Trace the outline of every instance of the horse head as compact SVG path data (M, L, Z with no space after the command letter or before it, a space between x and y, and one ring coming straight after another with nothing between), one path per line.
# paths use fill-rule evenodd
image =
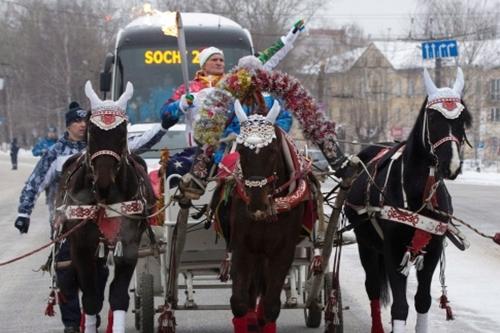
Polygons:
M127 118L126 111L127 101L133 96L133 85L128 81L125 91L117 101L108 100L102 101L94 91L90 82L88 80L85 86L85 92L91 103L91 112L88 126L87 135L88 146L87 149L87 162L92 171L93 181L97 191L97 194L101 200L106 198L111 185L115 183L116 177L122 164L126 163L126 159L128 154L127 139Z
M274 124L277 117L280 111L280 106L276 100L266 117L256 114L247 117L238 99L235 102L235 112L240 123L240 133L236 139L238 144L237 149L240 155L240 163L242 175L241 186L245 196L248 198L247 203L250 216L253 220L263 220L268 218L274 214L272 205L275 186L280 176L279 173L284 171L281 142L281 137L277 133L277 129Z
M427 98L423 105L418 118L417 123L413 131L412 136L415 141L415 145L420 146L424 156L435 169L437 176L449 179L455 179L461 171L461 167L463 158L463 146L466 141L466 135L465 130L471 126L472 120L471 115L461 97L464 84L464 78L462 70L458 68L455 82L452 88L447 87L437 88L426 69L424 68L423 77L427 93Z

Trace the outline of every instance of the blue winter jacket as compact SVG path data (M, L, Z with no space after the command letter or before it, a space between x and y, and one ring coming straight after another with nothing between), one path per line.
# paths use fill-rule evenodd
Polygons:
M57 139L52 139L45 137L46 138L41 138L35 145L32 150L32 154L35 156L41 156L48 151L49 148L57 142Z
M65 161L71 156L82 151L86 148L86 141L73 141L69 140L67 131L41 158L30 176L26 182L19 200L18 215L26 217L30 216L38 196L43 190L48 189L48 196L47 201L50 213L52 213L55 196L57 189L60 172ZM166 132L159 124L152 127L147 131L138 136L128 138L128 146L130 151L138 154L150 148L155 144L158 143Z

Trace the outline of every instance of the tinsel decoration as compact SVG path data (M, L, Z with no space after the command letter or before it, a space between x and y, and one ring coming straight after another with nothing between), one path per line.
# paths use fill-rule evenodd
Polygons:
M296 78L279 71L268 71L261 69L250 71L240 67L236 67L219 82L218 87L212 93L208 94L200 109L200 118L195 124L195 139L201 144L217 144L222 135L225 126L230 115L231 104L236 97L240 99L248 93L248 88L257 87L260 91L270 93L274 97L284 102L285 108L293 114L298 121L306 138L322 148L324 154L329 160L337 157L335 142L335 123L327 120L312 97Z
M231 94L227 91L216 88L209 93L203 101L199 111L199 118L194 125L194 138L199 144L217 145L226 125L226 122L229 116L228 112L231 110L231 104L234 100Z

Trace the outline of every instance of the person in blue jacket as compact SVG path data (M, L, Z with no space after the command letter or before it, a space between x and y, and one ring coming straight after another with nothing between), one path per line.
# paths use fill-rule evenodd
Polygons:
M23 189L19 200L18 213L14 226L23 234L28 232L30 224L30 217L39 193L47 189L48 193L47 203L49 207L51 230L55 211L55 198L63 164L69 157L84 150L87 145L86 139L87 121L88 112L80 107L77 102L71 102L65 117L67 129L63 136L56 141L39 160ZM60 299L59 306L65 333L71 333L80 332L81 310L79 300L79 290L76 272L70 265L58 265L58 263L70 262L70 247L68 239L61 241L55 258L56 266L62 267L56 270L56 281L64 297ZM139 153L150 148L159 141L169 128L163 128L159 124L138 136L128 138L128 145L131 152ZM101 285L101 293L100 297L104 298L104 288L107 280L108 272L104 262L98 266L99 281Z
M38 141L35 145L32 150L32 154L37 157L41 156L47 152L49 148L57 142L57 132L55 127L49 127L46 137L39 139Z

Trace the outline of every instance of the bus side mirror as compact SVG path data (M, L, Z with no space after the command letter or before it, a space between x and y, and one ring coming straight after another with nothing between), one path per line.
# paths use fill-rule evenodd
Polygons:
M103 92L109 92L111 88L111 72L106 72L102 71L101 73L100 71L100 91Z
M112 53L108 53L105 58L104 65L104 69L100 74L100 91L105 93L110 91L111 87L111 80L112 76L111 72L111 68L114 61L114 56Z

